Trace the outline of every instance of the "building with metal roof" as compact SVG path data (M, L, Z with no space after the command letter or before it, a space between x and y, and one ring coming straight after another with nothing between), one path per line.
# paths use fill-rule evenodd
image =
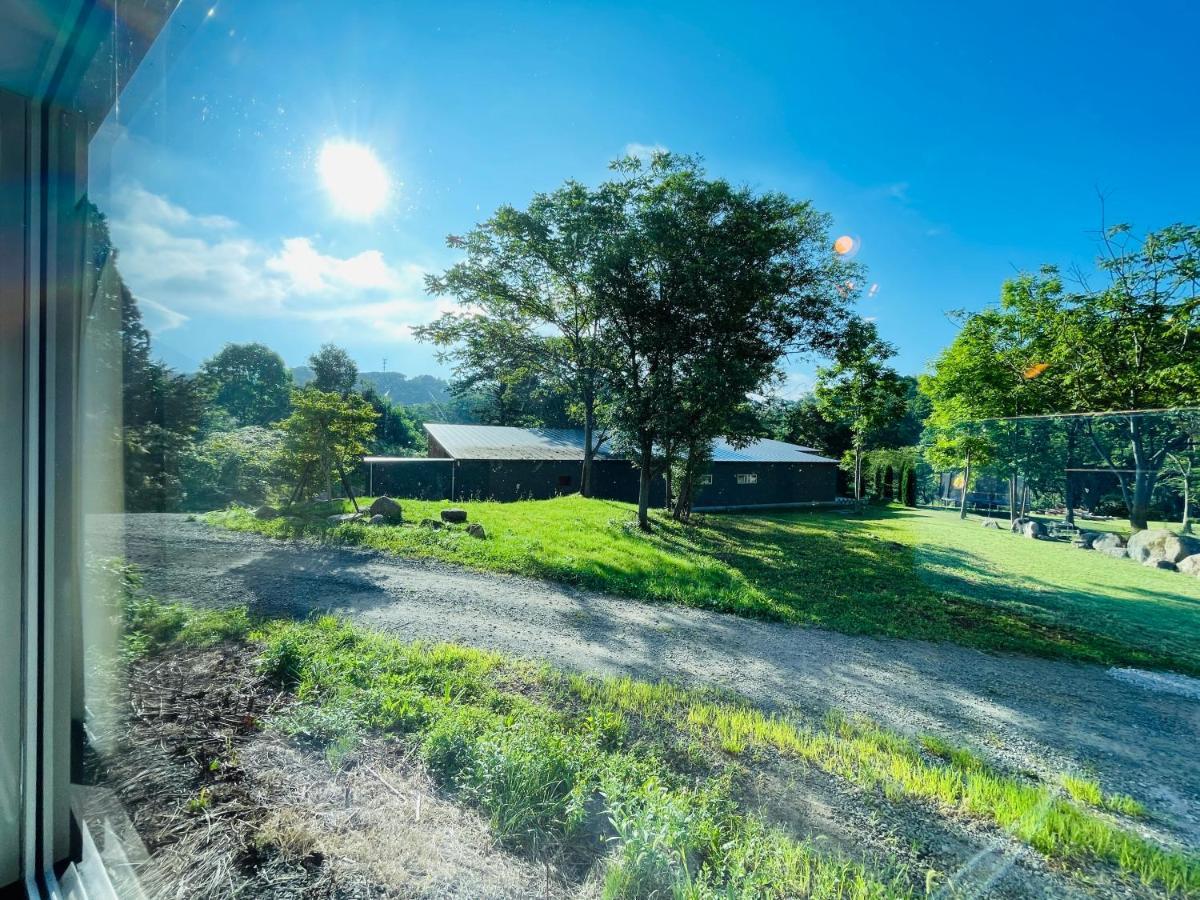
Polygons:
M428 459L391 460L377 457L366 460L375 492L424 498L516 500L541 499L578 491L584 445L583 430L430 423L425 425L429 447ZM762 438L740 447L720 439L714 444L712 464L702 479L694 509L805 506L834 502L837 489L837 461L819 455L813 448ZM636 503L639 472L630 459L606 442L597 451L593 465L593 495L598 497ZM665 503L665 482L655 479L652 503Z

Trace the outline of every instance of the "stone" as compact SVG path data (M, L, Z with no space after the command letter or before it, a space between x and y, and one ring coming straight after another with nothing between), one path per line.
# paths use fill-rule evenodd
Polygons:
M378 526L387 524L387 518L381 514L375 514L370 517L369 522L370 525Z
M1000 525L999 521L994 519L986 519L981 522L982 527L992 529L999 529Z
M1128 557L1128 553L1125 547L1113 545L1100 546L1094 542L1093 549L1106 555L1119 559Z
M336 525L356 521L362 518L363 513L346 513L329 516L326 520L329 525Z
M1072 544L1081 549L1093 549L1093 545L1095 540L1100 537L1100 533L1081 530L1075 534L1072 540Z
M1133 533L1127 544L1129 556L1139 562L1146 563L1161 560L1174 564L1187 557L1200 553L1200 539L1178 534L1166 529L1146 529Z
M1127 555L1125 551L1125 540L1121 535L1110 532L1104 532L1093 538L1091 548L1114 556L1123 557ZM1119 550L1123 551L1118 554L1110 551Z
M436 530L443 528L443 524L441 521L427 517L422 519L419 523L419 527L427 528Z
M443 522L452 523L462 523L467 521L468 515L466 510L459 508L448 508L440 511L440 516Z
M1044 539L1047 533L1045 525L1040 521L1029 519L1024 519L1021 524L1020 533L1024 536L1031 539Z
M482 525L478 523L472 523L467 526L466 531L468 535L480 539L486 539L487 537L486 531Z
M371 516L381 515L390 522L399 523L403 521L403 514L400 504L392 498L386 496L382 496L374 500L368 511Z
M1176 563L1161 559L1148 559L1142 563L1146 567L1172 571L1177 571L1178 568Z
M1181 573L1191 575L1196 577L1200 577L1200 554L1195 554L1185 558L1177 563L1177 570Z
M277 518L280 514L279 510L269 505L264 504L254 511L254 518L262 520L268 520Z

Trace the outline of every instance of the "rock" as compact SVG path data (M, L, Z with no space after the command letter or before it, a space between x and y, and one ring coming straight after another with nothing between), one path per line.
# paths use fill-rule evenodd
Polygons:
M427 517L422 519L419 523L420 527L436 530L443 528L443 524L441 521Z
M329 516L326 520L328 524L333 525L341 524L358 520L364 515L361 513L348 513Z
M381 514L375 514L370 517L368 524L378 526L387 524L387 518Z
M994 519L986 519L981 522L982 527L986 528L995 529L999 529L1000 525L999 521Z
M1172 571L1177 571L1177 567L1176 563L1160 559L1148 559L1142 563L1146 567Z
M1107 553L1114 556L1123 557L1127 555L1125 551L1125 541L1123 537L1117 534L1109 532L1098 534L1092 541L1091 547L1095 550ZM1119 550L1123 551L1118 554L1110 551Z
M1182 573L1198 577L1200 577L1200 554L1195 554L1185 558L1177 563L1177 570Z
M1187 557L1200 553L1200 539L1177 534L1166 529L1147 529L1133 533L1127 544L1129 556L1139 562L1148 563L1159 560L1163 560L1174 564Z
M1036 539L1045 539L1047 532L1045 526L1042 522L1030 519L1026 519L1021 521L1020 533L1027 538Z
M466 510L459 508L448 508L440 511L440 516L443 522L452 523L462 523L467 521L468 515Z
M471 536L480 539L486 539L487 537L486 531L482 525L478 523L470 523L465 531Z
M383 496L376 499L371 505L368 511L371 516L382 516L390 522L399 523L403 521L403 514L400 504L392 498Z
M1072 539L1072 544L1081 549L1093 549L1094 542L1101 534L1089 531L1078 531Z
M279 510L269 505L264 504L254 511L254 518L262 520L268 520L277 518L280 514Z
M1114 558L1122 559L1128 557L1128 552L1124 546L1107 545L1102 547L1094 542L1093 549L1099 552Z

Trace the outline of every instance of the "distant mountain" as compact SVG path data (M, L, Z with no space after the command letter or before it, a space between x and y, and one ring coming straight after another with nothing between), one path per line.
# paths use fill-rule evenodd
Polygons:
M448 383L442 379L428 375L420 375L409 378L398 372L359 372L359 386L372 385L379 394L390 397L393 403L404 405L429 404L445 404L451 401ZM312 370L306 366L299 366L292 369L293 378L297 386L302 387L312 380Z

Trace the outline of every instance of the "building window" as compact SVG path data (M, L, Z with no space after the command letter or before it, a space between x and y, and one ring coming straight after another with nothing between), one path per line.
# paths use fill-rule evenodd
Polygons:
M712 477L711 473L700 475L698 483L701 485L712 485Z
M572 484L572 475L558 475L558 487L570 487Z
M736 482L740 485L750 485L757 484L758 478L756 473L742 473L736 475Z

